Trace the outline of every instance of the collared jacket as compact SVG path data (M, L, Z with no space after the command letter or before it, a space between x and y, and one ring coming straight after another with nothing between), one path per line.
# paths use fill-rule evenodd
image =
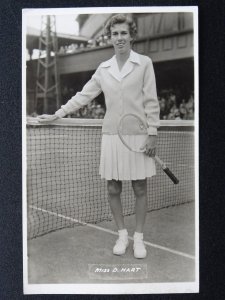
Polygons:
M154 71L151 59L146 56L138 54L131 50L130 55L127 61L120 72L119 70L115 55L110 59L100 64L90 80L86 83L81 92L79 92L73 97L55 113L59 117L63 117L67 114L69 114L86 105L102 92L104 93L106 108L106 113L103 121L102 132L106 134L116 134L120 118L125 114L135 114L139 116L147 127L147 133L150 135L156 135L160 124L159 117L159 105L157 97ZM139 128L134 126L134 124L128 124L126 134L143 134L143 131Z

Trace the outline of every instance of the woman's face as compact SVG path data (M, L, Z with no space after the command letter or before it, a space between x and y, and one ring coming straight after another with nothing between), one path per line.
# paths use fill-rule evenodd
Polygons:
M111 40L114 47L116 53L120 53L120 54L129 52L131 48L131 46L130 44L132 40L132 38L130 35L129 29L129 25L125 23L120 23L122 24L116 24L111 27Z

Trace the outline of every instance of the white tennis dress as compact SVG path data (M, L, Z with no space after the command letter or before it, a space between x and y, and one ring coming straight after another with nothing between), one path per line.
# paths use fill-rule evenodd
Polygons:
M118 135L111 135L103 134L102 138L100 163L99 172L102 178L109 180L115 179L116 180L138 180L147 178L156 175L156 168L154 159L150 157L143 153L139 153L130 151L121 141ZM129 135L129 145L134 148L141 147L146 139L146 135Z

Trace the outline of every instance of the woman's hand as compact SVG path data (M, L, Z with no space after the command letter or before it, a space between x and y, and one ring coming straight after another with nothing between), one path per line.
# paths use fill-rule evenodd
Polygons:
M60 118L56 115L50 115L44 114L37 117L37 118L40 123L49 123L54 121L55 120L59 119Z
M145 154L149 156L150 157L154 157L156 154L157 137L156 135L155 135L149 135L146 140L142 147L139 149L144 150L145 150Z

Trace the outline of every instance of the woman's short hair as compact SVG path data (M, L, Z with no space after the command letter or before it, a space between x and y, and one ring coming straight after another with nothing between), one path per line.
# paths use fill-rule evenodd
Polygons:
M135 23L131 17L123 14L119 14L112 16L108 22L106 24L104 30L106 35L110 38L111 38L111 27L112 27L116 24L120 24L124 23L128 24L129 28L129 30L130 36L134 39L136 36L137 32L137 28Z

